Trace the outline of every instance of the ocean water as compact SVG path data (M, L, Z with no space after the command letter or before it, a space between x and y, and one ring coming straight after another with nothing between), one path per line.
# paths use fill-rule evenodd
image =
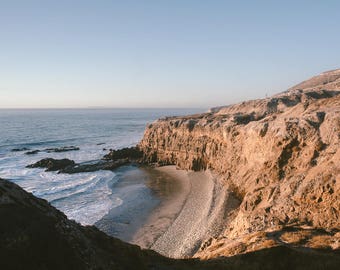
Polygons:
M53 172L46 172L42 169L30 169L25 167L43 158L68 158L78 162L84 162L99 159L111 149L116 149L135 145L142 137L146 125L161 117L167 116L192 114L205 111L201 109L92 109L24 110L9 110L1 109L0 114L0 177L13 181L36 196L43 198L62 211L70 218L84 225L91 225L95 223L108 213L112 209L125 203L115 192L115 184L122 178L116 176L115 172L107 171L100 171L88 173L79 173L70 175ZM26 148L30 150L39 150L64 146L75 146L81 149L77 151L54 153L40 152L34 155L26 155L24 151L12 152L16 148Z

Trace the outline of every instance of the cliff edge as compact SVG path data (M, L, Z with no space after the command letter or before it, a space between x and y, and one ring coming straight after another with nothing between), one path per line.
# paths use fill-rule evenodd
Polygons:
M325 72L270 98L248 101L229 106L214 108L207 113L181 117L166 117L149 125L138 147L144 152L144 162L162 165L175 165L179 168L198 171L208 169L219 175L220 180L239 201L238 205L228 212L223 232L204 241L195 256L201 258L211 258L234 255L276 246L288 246L294 248L316 248L334 250L340 249L340 144L340 70Z

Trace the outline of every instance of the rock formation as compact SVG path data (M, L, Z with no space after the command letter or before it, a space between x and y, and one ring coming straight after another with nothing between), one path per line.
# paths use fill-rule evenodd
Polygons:
M46 168L46 171L56 171L64 169L71 166L71 167L75 166L75 162L73 160L65 159L61 159L45 158L33 164L26 166L28 168Z
M234 255L276 246L283 246L330 249L340 249L340 91L340 69L321 74L271 98L247 101L234 105L215 108L206 113L182 117L167 117L150 124L145 131L144 137L138 146L144 153L144 162L162 165L175 165L179 168L191 170L210 170L219 175L220 179L239 200L239 205L228 216L224 231L220 236L206 240L195 255L201 258L211 258Z
M143 152L136 147L131 147L129 148L124 148L116 150L111 149L109 153L104 156L102 160L96 160L88 162L76 163L72 160L66 159L61 159L45 158L35 163L25 166L28 168L46 168L46 171L58 171L58 173L67 173L69 174L85 172L92 172L100 170L114 170L121 166L125 165L129 163L138 163L142 162ZM45 150L52 150L56 152L61 152L77 150L72 145L71 147L67 147L47 149Z
M76 163L72 160L66 159L61 159L45 158L33 164L25 166L28 168L46 168L45 172L46 171L58 171L58 173L66 173L70 174L86 172L92 172L100 170L109 170L111 171L116 169L121 166L125 165L131 162L128 158L123 159L107 160L97 160L90 162Z
M21 148L15 148L10 151L13 152L18 152L25 151L29 150L29 148L23 147Z
M81 149L79 147L71 146L62 146L64 147L53 148L49 148L41 150L38 149L36 150L29 151L24 154L29 155L34 155L41 152L54 153L52 152L58 153L62 152L77 151ZM23 151L20 149L14 149L11 151L16 150ZM26 148L21 148L27 150L29 150Z

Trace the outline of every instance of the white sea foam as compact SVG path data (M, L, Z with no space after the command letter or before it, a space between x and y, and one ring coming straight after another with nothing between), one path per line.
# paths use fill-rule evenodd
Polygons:
M86 203L82 202L78 204L74 203L67 205L63 205L63 212L71 219L75 220L83 225L92 225L99 220L109 212L109 210L122 204L123 202L119 197L109 199L105 196L98 196L95 201L93 201L90 203Z
M65 213L69 218L77 221L84 225L92 225L106 214L113 208L123 203L119 198L112 198L112 186L116 181L114 172L108 171L101 171L85 173L69 174L57 174L54 172L46 172L42 169L29 169L24 166L29 163L26 157L22 160L15 162L17 158L14 154L11 160L9 157L6 162L1 162L0 166L0 177L10 179L18 184L28 191L39 197L46 199L59 209Z
M0 116L0 177L11 180L35 195L46 199L62 211L70 218L84 224L93 224L104 216L110 209L123 203L121 199L112 195L112 185L116 180L114 173L107 171L74 174L70 175L53 172L46 172L42 169L29 169L25 167L44 158L67 158L78 162L82 162L100 159L110 148L115 149L134 145L141 139L146 123L151 122L160 117L170 115L188 114L188 111L136 110L46 110L14 110L6 111L2 110ZM55 153L40 152L34 155L26 155L24 151L11 152L15 148L27 148L31 150L41 150L72 145L79 147L79 151Z
M80 162L98 159L102 157L105 152L102 149L103 145L90 144L81 146L81 150L68 152L56 153L51 153L41 152L35 155L26 155L22 152L7 152L6 156L1 158L0 163L0 177L12 180L29 192L31 192L36 196L46 199L53 205L66 214L68 218L73 219L84 225L92 225L108 213L110 209L119 205L123 202L120 198L112 196L112 186L115 182L115 174L110 171L101 171L85 173L71 174L58 174L55 172L46 172L42 169L34 169L26 168L26 165L33 163L43 158L49 157L58 159L63 158L68 158Z
M96 174L90 173L83 173L71 176L67 175L58 175L59 180L56 180L54 174L53 179L43 178L45 181L54 182L55 187L50 189L48 184L43 185L43 188L39 188L39 191L33 192L34 195L41 197L51 202L55 206L62 211L71 219L73 219L85 225L92 225L106 214L108 213L110 209L120 204L122 201L112 200L111 196L112 192L111 185L114 181L114 174L110 172L96 172Z

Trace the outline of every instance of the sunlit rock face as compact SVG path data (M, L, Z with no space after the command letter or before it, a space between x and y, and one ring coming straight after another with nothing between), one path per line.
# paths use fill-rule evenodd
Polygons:
M207 113L182 117L167 117L149 125L139 146L144 153L144 161L162 165L173 164L182 169L199 170L210 169L219 175L221 180L239 199L239 206L230 214L223 233L217 238L207 240L195 256L206 258L232 255L278 245L287 245L320 248L338 249L340 245L340 212L340 190L340 69L323 73L297 85L282 93L266 99L252 100L229 106L214 108Z

